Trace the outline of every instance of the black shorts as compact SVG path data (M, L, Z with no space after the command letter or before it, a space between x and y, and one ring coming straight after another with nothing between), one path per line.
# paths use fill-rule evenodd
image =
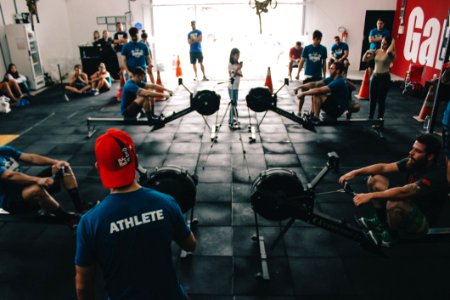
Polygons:
M127 119L135 119L142 109L137 103L133 101L129 106L128 104L128 106L123 114L124 118Z
M6 191L6 195L4 205L4 209L12 214L23 213L23 212L34 211L39 209L39 205L35 202L25 201L22 196L22 192L26 186L14 183L9 183ZM38 173L37 177L53 177L51 166ZM56 193L60 191L60 182L55 182L51 187L46 190L51 194Z
M190 60L191 64L195 64L197 60L200 63L204 62L203 61L203 56L202 52L190 52Z
M327 115L334 118L338 118L342 113L340 113L337 101L334 97L330 95L326 100L322 103L321 108Z

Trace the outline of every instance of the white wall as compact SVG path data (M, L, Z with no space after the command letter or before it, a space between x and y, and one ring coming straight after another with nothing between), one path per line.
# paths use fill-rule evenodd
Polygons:
M35 25L44 70L52 75L54 79L58 79L57 64L60 64L63 73L70 72L74 64L80 62L78 46L91 41L93 31L106 29L106 25L97 25L96 16L122 16L129 11L129 0L41 0L37 2L40 19L40 23ZM337 29L341 25L347 28L349 33L350 60L352 69L358 69L363 35L363 27L366 10L395 10L396 0L361 0L357 1L351 0L308 0L306 6L305 32L309 42L313 30L320 29L324 34L322 42L328 49L333 42L333 36L338 34ZM0 20L0 40L5 56L5 63L0 56L0 76L5 73L4 66L10 62L3 26L3 21L7 24L14 23L14 0L0 0L5 20ZM151 34L150 19L144 12L148 13L151 0L137 0L130 3L132 14L128 23L133 25L138 21L142 23L147 31ZM25 0L15 0L19 12L27 12ZM172 25L177 26L175 20ZM293 31L293 35L299 34ZM181 4L183 0L178 0ZM196 1L188 1L192 3Z
M319 29L323 34L322 44L329 49L334 42L334 35L340 35L337 29L341 26L345 27L348 32L348 37L350 70L359 70L359 63L362 45L364 25L366 10L396 10L396 0L340 0L313 0L307 1L305 25L305 33L311 42L313 30Z

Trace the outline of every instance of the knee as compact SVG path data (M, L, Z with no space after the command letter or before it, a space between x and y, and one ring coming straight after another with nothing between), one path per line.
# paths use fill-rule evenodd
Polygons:
M367 184L370 190L375 191L382 191L386 190L389 186L389 182L387 178L383 176L379 175L372 175L371 177L370 175L367 181Z
M33 185L28 187L24 189L22 193L22 197L27 200L28 199L40 199L44 197L45 193L44 189L38 185L36 184Z

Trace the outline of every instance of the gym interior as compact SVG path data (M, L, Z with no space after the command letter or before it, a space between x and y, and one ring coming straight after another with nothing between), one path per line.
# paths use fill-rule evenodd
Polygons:
M450 267L450 203L447 197L436 222L425 237L400 241L391 247L383 248L367 242L367 234L359 228L356 219L373 215L375 209L368 203L356 206L353 200L355 194L367 192L367 176L358 176L345 186L339 182L341 175L371 164L395 162L407 157L417 136L427 132L442 141L443 119L449 97L450 86L441 79L449 57L450 5L449 1L399 0L361 1L303 0L265 1L211 0L193 1L171 0L79 0L55 1L1 0L0 47L0 75L5 74L11 62L27 77L31 90L21 105L8 104L8 110L0 113L0 146L11 146L25 153L33 153L68 162L77 178L80 197L85 202L100 202L111 192L103 186L96 166L95 141L111 127L126 131L134 141L141 171L136 173L138 178L169 172L193 178L195 203L183 213L198 242L195 251L186 253L174 242L171 246L173 263L177 277L190 299L236 300L347 299L449 299L448 271ZM13 214L0 210L0 299L77 299L74 262L78 233L40 211ZM106 30L113 36L118 21L126 28L135 27L148 33L155 77L161 85L172 91L171 96L155 103L154 112L164 116L161 127L139 120L123 120L117 95L121 85L114 72L111 90L96 95L92 93L74 94L65 90L75 65L80 63L89 77L101 61L92 45L92 32ZM298 108L297 88L306 77L302 70L299 80L295 79L297 68L293 68L292 79L288 78L289 51L299 40L304 47L311 44L314 30L322 31L321 45L326 46L328 57L336 36L349 45L347 78L357 85L351 97L360 104L360 110L347 119L345 114L334 120L321 119L313 123ZM383 120L369 119L369 74L362 58L369 46L369 33L380 17L397 45L395 58L390 66L390 80ZM196 78L190 61L187 37L193 19L202 33L203 62L208 81L202 81L200 67ZM231 48L239 48L242 69L237 106L230 105L228 62ZM95 299L108 299L102 270L98 266L95 279ZM74 211L72 200L62 189L53 196L66 211ZM22 164L21 171L36 177L45 167ZM166 192L184 195L186 191L174 179ZM436 164L445 172L447 150L442 148ZM411 66L421 66L417 82L410 81ZM239 127L229 126L228 117L234 108ZM25 37L9 30L14 25L25 28ZM303 110L310 110L312 97L306 94ZM277 202L257 210L262 199ZM393 174L392 182L403 182L402 174ZM33 1L38 15L33 15L28 6ZM24 59L13 60L22 49L25 53ZM279 206L288 205L282 213Z

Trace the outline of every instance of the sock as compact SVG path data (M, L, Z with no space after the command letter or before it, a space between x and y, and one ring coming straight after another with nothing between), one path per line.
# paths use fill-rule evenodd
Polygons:
M382 206L384 207L375 208L375 212L377 217L381 224L386 224L387 220L387 216L386 207Z
M74 188L67 191L72 201L77 212L81 212L83 208L79 193L78 188Z

